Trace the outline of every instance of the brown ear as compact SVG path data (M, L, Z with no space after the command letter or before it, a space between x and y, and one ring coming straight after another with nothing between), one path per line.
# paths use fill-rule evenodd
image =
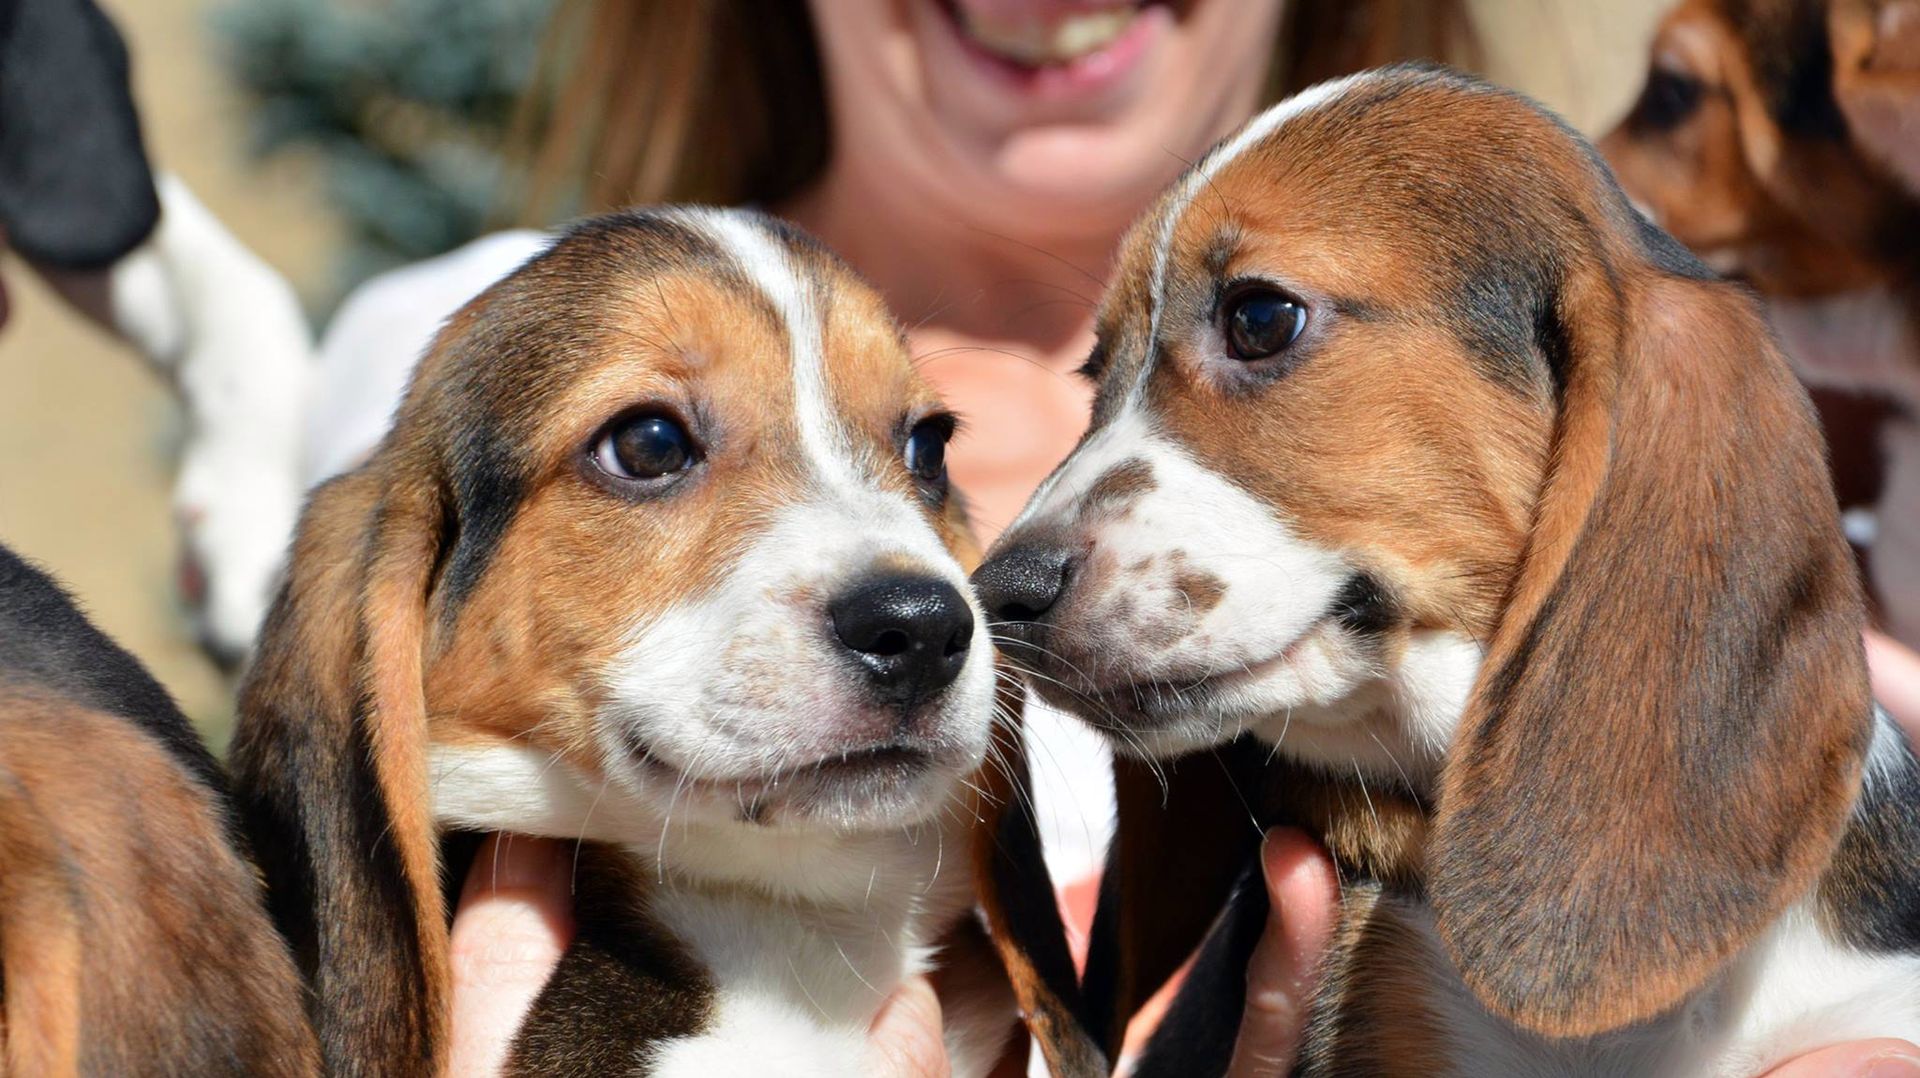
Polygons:
M385 479L385 457L319 490L304 513L284 590L271 613L242 693L232 758L239 795L270 890L270 905L311 986L311 1006L328 1074L437 1074L445 1065L449 939L427 791L422 670L425 609L441 518L435 493Z
M1920 0L1836 0L1827 14L1834 55L1834 93L1856 148L1888 171L1909 193L1920 197Z
M1836 842L1857 784L1871 717L1862 646L1863 609L1809 405L1746 293L1729 284L1663 274L1644 264L1626 273L1577 270L1558 301L1556 337L1565 343L1558 428L1528 547L1443 774L1427 868L1439 931L1470 987L1493 1012L1552 1037L1593 1034L1657 1015L1682 1000L1814 883Z
M1246 739L1222 748L1151 766L1136 760L1115 756L1117 827L1104 876L1083 985L1093 1031L1110 1055L1117 1058L1131 1018L1194 953L1224 906L1235 879L1259 848L1260 827L1236 825L1261 812L1246 799L1258 798L1268 751Z
M1027 1028L1042 1050L1050 1074L1072 1078L1107 1074L1108 1062L1087 1030L1078 983L1059 913L1057 898L1042 852L1019 719L1023 709L1023 692L1016 678L1002 668L997 687L997 711L1004 721L996 722L988 762L976 780L981 826L975 829L972 860L977 889L993 943L1007 973Z

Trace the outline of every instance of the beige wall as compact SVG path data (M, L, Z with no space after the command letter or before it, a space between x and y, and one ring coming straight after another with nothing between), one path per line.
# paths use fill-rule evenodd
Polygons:
M167 495L176 422L166 388L123 348L67 311L14 262L1 267L13 300L13 319L0 333L0 539L47 565L70 584L99 623L156 671L196 719L220 736L231 712L227 685L198 654L178 614L170 579L177 546L169 526ZM262 171L239 156L244 123L240 106L216 72L204 0L102 0L130 42L150 146L162 166L179 173L239 236L298 283L311 287L325 273L331 233L309 169L287 162ZM1652 20L1667 0L1626 0L1604 4L1573 0L1479 0L1472 8L1485 36L1490 75L1531 91L1589 130L1612 120L1637 87Z

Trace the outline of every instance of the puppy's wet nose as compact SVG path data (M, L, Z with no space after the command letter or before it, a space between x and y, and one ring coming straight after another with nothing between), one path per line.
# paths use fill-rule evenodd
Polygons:
M1050 543L1018 544L996 555L977 569L972 578L973 587L997 629L1017 635L1020 629L1042 619L1056 604L1065 587L1071 559L1067 550Z
M947 687L957 677L966 660L974 630L974 613L956 588L945 581L934 577L891 575L865 579L829 603L829 613L837 638L870 673L882 697L909 708Z

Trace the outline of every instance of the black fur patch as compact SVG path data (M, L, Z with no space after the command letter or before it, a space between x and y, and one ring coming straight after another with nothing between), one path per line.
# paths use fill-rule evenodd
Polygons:
M0 4L0 221L8 245L35 262L70 269L103 269L149 237L159 217L159 205L130 88L127 50L112 24L91 0L18 0Z
M1342 626L1352 632L1367 636L1376 636L1389 630L1397 621L1396 605L1379 580L1370 573L1360 572L1349 578L1334 598L1331 608L1332 613Z
M0 681L38 685L84 705L125 718L158 739L194 777L225 801L228 788L223 772L167 692L138 661L93 626L55 580L0 545ZM229 817L226 829L238 840L240 832Z
M1266 926L1270 906L1258 855L1238 878L1221 917L1201 949L1182 986L1148 1044L1133 1075L1144 1078L1225 1074L1232 1057L1246 1003L1248 964Z
M1657 268L1670 275L1687 279L1706 281L1715 280L1719 277L1683 245L1664 230L1637 212L1633 213L1642 253Z
M513 1043L506 1070L509 1075L612 1075L640 1073L659 1042L698 1033L710 1023L716 990L710 973L643 908L649 881L632 860L611 847L588 843L581 848L576 876L576 934L545 988L536 999Z
M1731 27L1743 38L1753 72L1769 111L1785 133L1797 137L1838 140L1846 138L1847 128L1832 90L1833 76L1831 46L1826 20L1826 5L1812 0L1727 0L1726 10Z
M1823 915L1834 932L1852 945L1871 952L1920 953L1920 762L1903 736L1896 730L1889 732L1899 746L1893 766L1874 769L1872 760L1859 802L1834 859L1820 885L1819 894ZM1891 726L1890 719L1876 719Z
M369 701L360 696L349 715L334 713L330 702L313 694L318 683L308 675L289 678L282 673L268 713L251 713L237 731L233 754L244 816L270 887L268 907L309 984L326 1074L363 1074L369 1058L427 1061L431 1020L417 986L425 978L411 893L392 835L393 823L371 767L372 749L366 730ZM315 789L338 791L338 796L313 798ZM282 604L273 616L285 616L290 608ZM343 634L361 631L344 625Z

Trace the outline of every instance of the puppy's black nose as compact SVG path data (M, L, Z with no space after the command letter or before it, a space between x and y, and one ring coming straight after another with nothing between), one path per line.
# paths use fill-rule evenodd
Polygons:
M882 697L908 708L934 695L954 681L964 664L974 632L974 614L958 590L942 579L922 576L890 575L865 579L829 603L829 613L838 639L870 673Z
M989 617L1000 631L1018 635L1021 628L1043 618L1055 605L1064 589L1070 565L1068 550L1050 543L1021 543L1001 552L980 566L972 576L972 584Z

